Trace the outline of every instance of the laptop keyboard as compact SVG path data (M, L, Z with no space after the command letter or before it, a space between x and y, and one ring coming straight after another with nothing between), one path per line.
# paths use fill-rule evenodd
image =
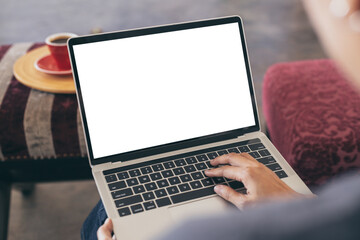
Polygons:
M253 139L245 141L202 150L185 154L154 160L128 166L107 170L103 172L113 199L121 217L142 212L207 196L215 193L213 189L215 184L224 184L236 189L245 188L242 183L221 177L209 178L203 173L207 169L212 168L209 161L219 156L233 152L235 153L246 152L273 171L281 178L287 177L287 175L265 147L260 141L260 139Z

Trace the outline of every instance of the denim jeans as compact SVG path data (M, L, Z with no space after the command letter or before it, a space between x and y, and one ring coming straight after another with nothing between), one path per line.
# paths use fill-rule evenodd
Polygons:
M94 208L86 219L82 227L81 232L81 239L84 240L97 240L97 231L100 226L103 225L104 221L107 219L107 215L104 208L102 201L100 200Z

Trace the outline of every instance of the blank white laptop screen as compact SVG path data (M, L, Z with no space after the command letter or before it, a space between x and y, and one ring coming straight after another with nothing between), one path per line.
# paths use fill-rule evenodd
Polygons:
M87 122L94 159L107 156L227 131L256 125L255 122L238 23L220 25L127 38L75 45L74 52Z

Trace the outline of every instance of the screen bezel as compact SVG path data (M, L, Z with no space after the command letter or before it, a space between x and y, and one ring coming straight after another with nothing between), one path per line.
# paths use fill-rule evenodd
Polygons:
M258 115L252 78L248 56L242 21L238 15L229 17L206 20L168 25L146 28L122 31L86 36L71 38L68 42L68 47L76 89L80 113L81 114L89 158L91 165L95 165L107 162L128 161L135 159L182 149L206 144L238 137L247 133L258 131L260 130L259 120ZM185 140L147 148L103 157L94 159L84 107L80 83L77 70L73 46L77 45L97 42L124 38L128 38L147 35L197 28L220 25L230 23L238 23L246 69L255 122L255 125L247 127L209 135Z

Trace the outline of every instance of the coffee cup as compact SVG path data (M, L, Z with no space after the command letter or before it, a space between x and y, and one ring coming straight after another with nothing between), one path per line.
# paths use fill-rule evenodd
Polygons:
M68 39L72 37L76 37L78 35L71 33L57 33L51 35L47 37L45 41L50 51L51 56L52 56L56 63L59 69L61 69L66 70L71 68L70 61L68 53L67 44Z

